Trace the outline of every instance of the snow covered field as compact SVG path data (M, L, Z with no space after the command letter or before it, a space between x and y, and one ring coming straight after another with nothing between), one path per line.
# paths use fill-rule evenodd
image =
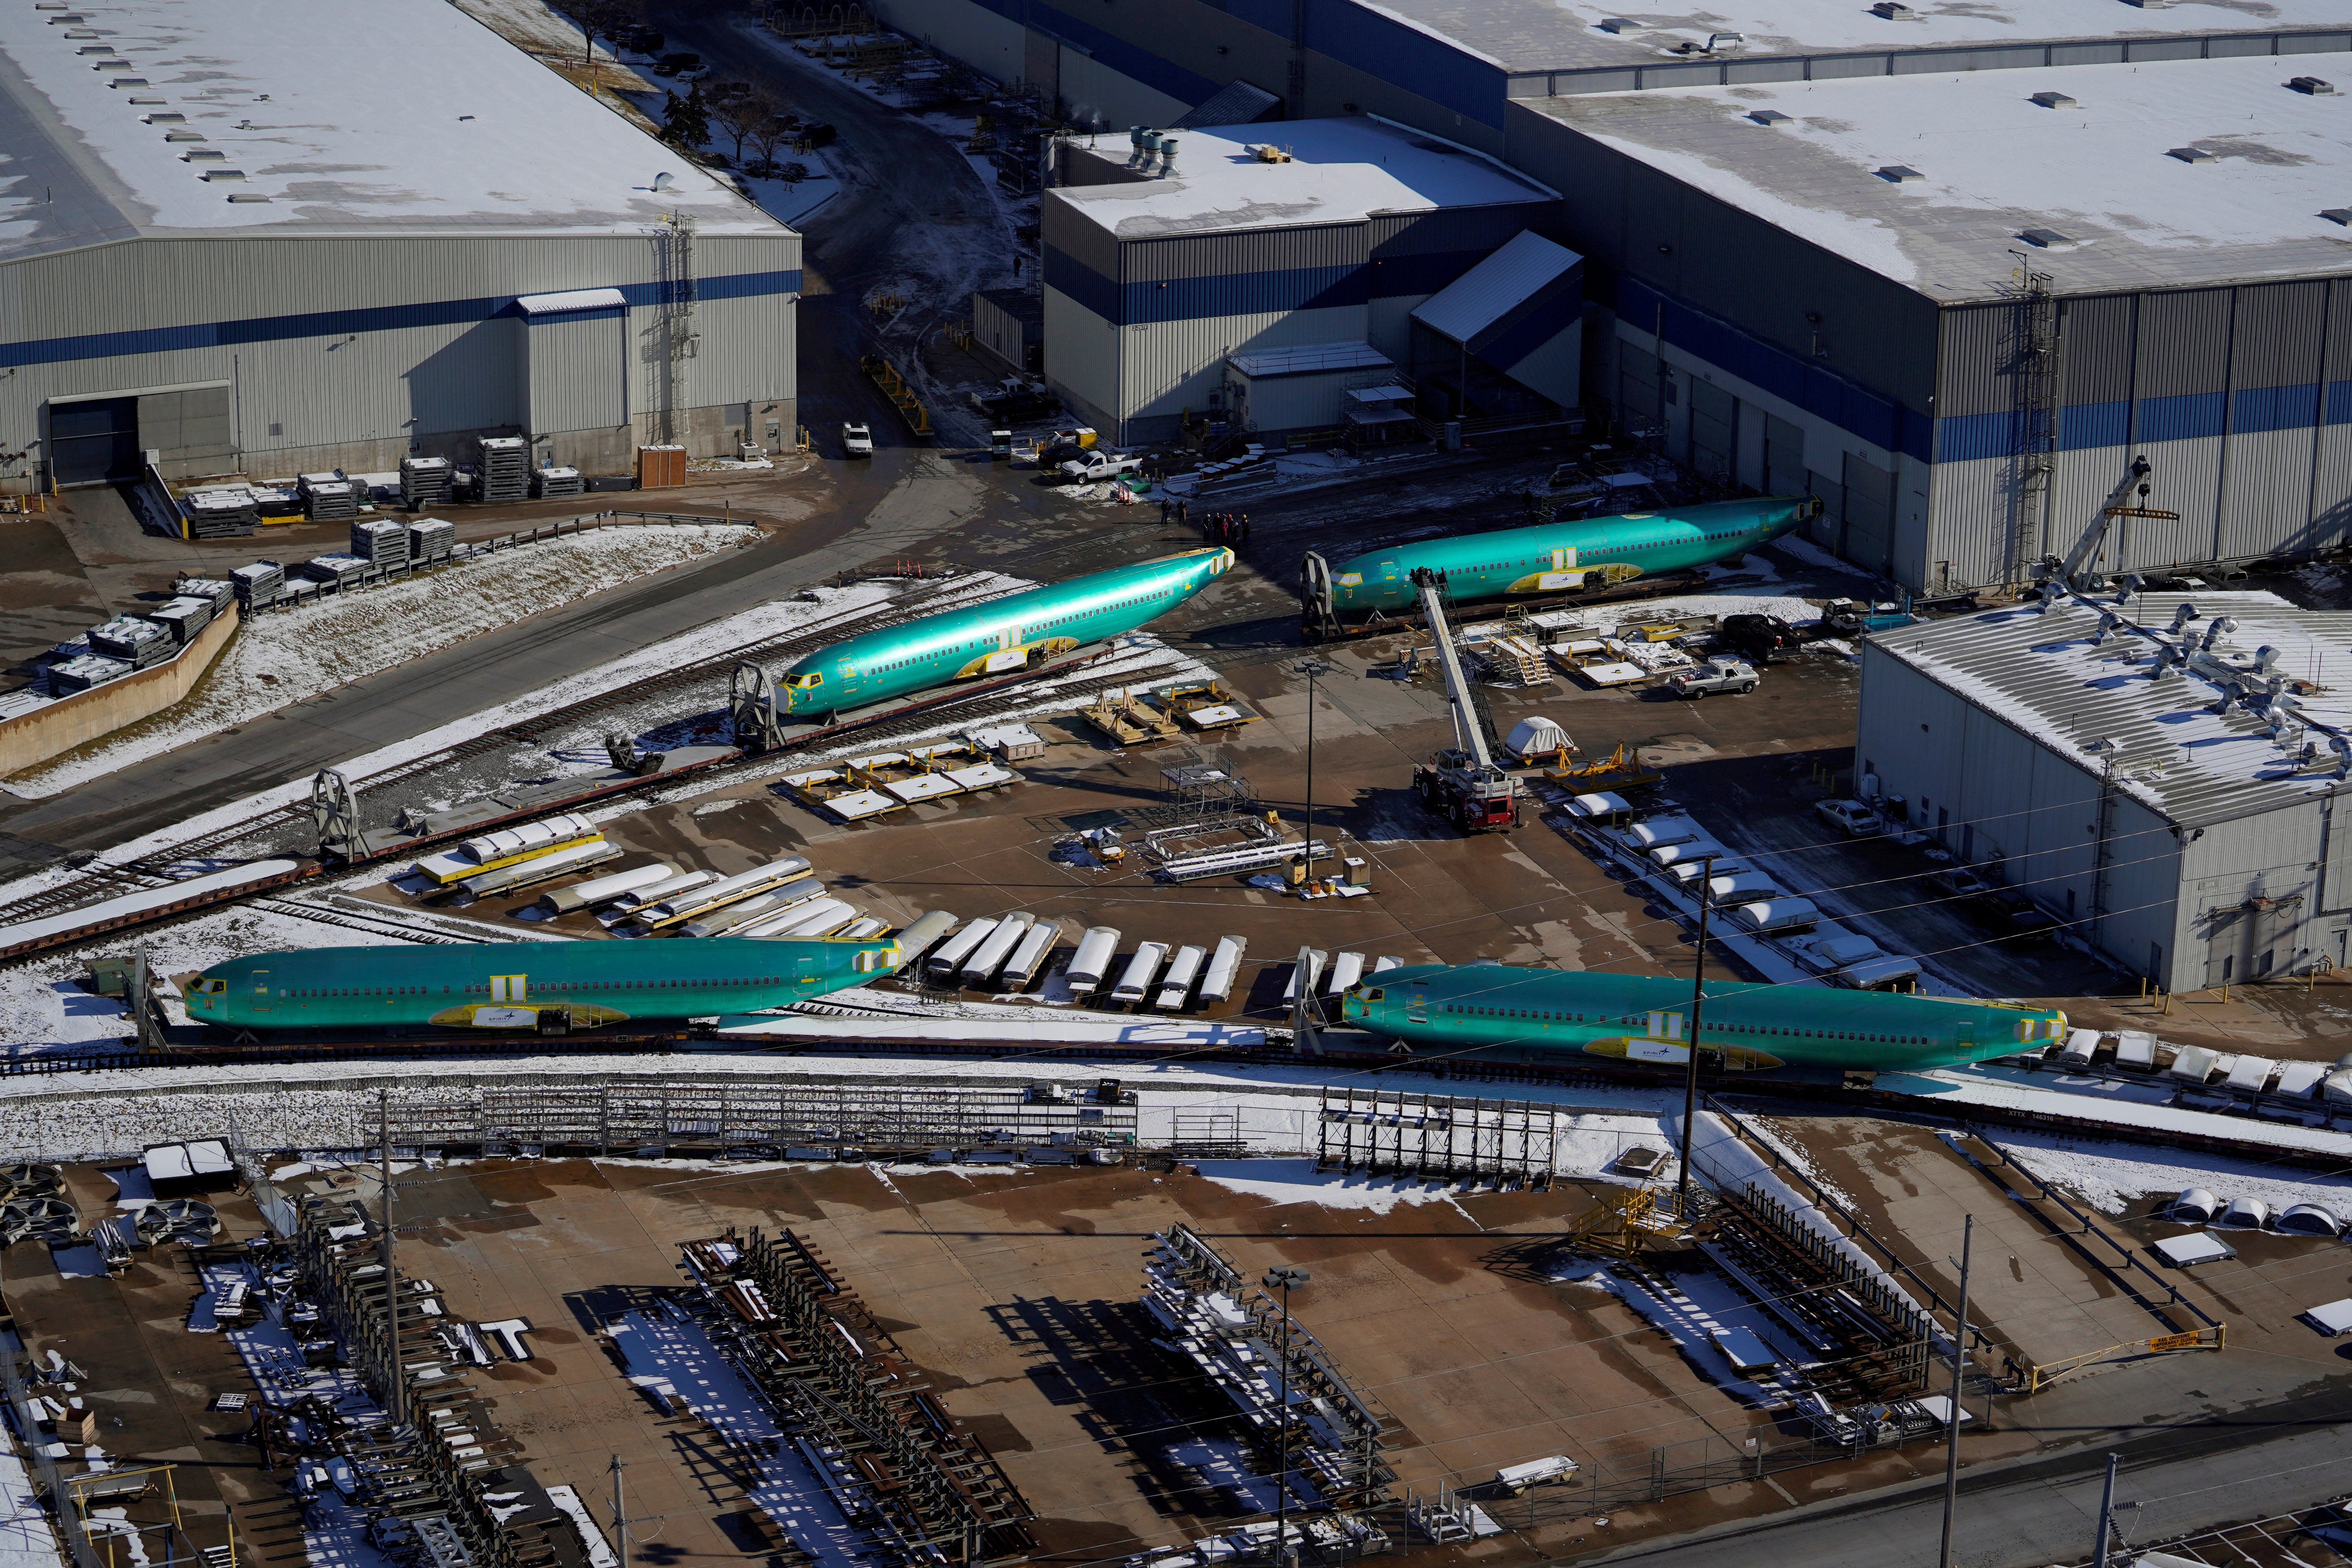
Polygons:
M2352 1180L2311 1175L2149 1143L2110 1143L2037 1132L2003 1131L1989 1134L1987 1140L2041 1179L2076 1194L2104 1214L2125 1215L2140 1198L2156 1197L2168 1204L2191 1185L2210 1189L2225 1202L2241 1197L2259 1198L2276 1214L2295 1204L2317 1204L2341 1217L2352 1217Z
M193 693L172 709L56 761L12 775L5 788L29 799L46 797L441 648L648 574L756 539L759 531L740 525L662 525L600 528L460 563L434 574L329 598L303 610L259 616L244 625Z

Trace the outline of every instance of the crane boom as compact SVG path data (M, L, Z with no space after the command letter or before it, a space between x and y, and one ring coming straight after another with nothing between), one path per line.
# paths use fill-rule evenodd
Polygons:
M1476 694L1464 673L1443 604L1444 574L1425 568L1414 569L1411 579L1433 637L1456 745L1435 754L1427 766L1414 769L1415 786L1427 805L1441 811L1465 832L1507 830L1517 823L1517 788L1511 778L1495 762L1476 705Z
M1470 687L1464 673L1442 603L1443 576L1427 569L1416 569L1412 578L1433 641L1444 680L1446 701L1454 725L1457 748L1469 754L1480 769L1495 766L1472 702Z
M2100 552L2115 518L2124 516L2178 521L2179 513L2147 508L2145 504L2151 489L2148 479L2151 468L2146 456L2136 456L2126 471L2108 494L2092 523L2063 562L2056 563L2055 574L2072 584L2085 564ZM2126 504L2136 485L2141 503L2137 508Z

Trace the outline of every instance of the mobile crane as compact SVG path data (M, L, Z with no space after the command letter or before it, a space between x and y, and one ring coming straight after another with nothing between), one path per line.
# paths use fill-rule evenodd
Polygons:
M1428 764L1414 767L1413 784L1423 803L1466 833L1510 830L1517 822L1517 791L1513 781L1493 760L1485 724L1476 708L1476 695L1465 676L1443 605L1444 574L1417 567L1411 577L1433 637L1456 738L1456 746L1435 752Z
M2064 558L2052 557L2041 563L2045 581L2063 584L2065 588L2097 590L2104 579L2094 563L2105 561L2107 534L2117 518L2179 521L2179 512L2148 507L2151 467L2146 456L2137 456L2102 504L2099 513ZM2127 504L2136 487L2139 502L2137 507ZM2125 541L2118 539L2117 555L2125 554Z

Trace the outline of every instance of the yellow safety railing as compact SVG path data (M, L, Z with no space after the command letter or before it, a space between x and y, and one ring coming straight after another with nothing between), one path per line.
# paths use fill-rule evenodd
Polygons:
M2028 1366L2025 1392L2030 1394L2074 1372L2112 1360L2117 1361L2196 1350L2220 1351L2226 1348L2226 1323L2205 1328L2128 1342L2051 1363Z

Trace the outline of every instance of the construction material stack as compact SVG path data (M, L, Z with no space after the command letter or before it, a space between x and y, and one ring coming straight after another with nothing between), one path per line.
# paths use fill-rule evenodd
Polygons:
M171 632L165 626L143 617L125 616L95 626L85 636L93 653L130 664L134 668L146 668L171 658L177 647Z
M266 606L280 596L285 587L285 570L280 563L264 560L234 570L230 574L235 594L241 609L249 616L256 608Z
M184 647L214 619L215 606L209 599L196 596L174 597L159 607L148 617L167 628L171 634L174 647Z
M351 554L377 568L405 567L411 561L410 528L404 522L387 519L367 519L353 521L351 530Z
M258 523L258 508L252 491L239 489L200 492L180 498L180 507L188 522L189 536L197 539L249 536L256 532Z
M481 501L489 504L514 502L527 499L530 487L529 450L522 437L483 437L478 441L481 478Z
M235 586L230 581L220 579L182 577L174 584L173 592L174 597L192 597L201 599L209 604L215 615L224 612L236 598Z
M132 673L132 666L126 662L96 654L83 654L51 666L48 671L49 689L53 696L63 697L89 689Z
M307 518L313 522L351 521L357 517L362 500L362 486L346 479L340 471L299 475L298 483Z
M301 563L295 569L300 576L323 584L346 583L363 575L369 569L369 563L358 556L345 552L329 552Z
M412 457L403 458L400 465L400 486L403 503L411 511L449 504L454 469L448 458L435 457Z
M584 493L585 482L579 469L572 467L549 467L537 470L533 479L533 488L538 495L544 498L558 498L577 496Z
M454 526L442 519L419 519L408 525L408 557L413 564L449 560L453 556L456 543Z

